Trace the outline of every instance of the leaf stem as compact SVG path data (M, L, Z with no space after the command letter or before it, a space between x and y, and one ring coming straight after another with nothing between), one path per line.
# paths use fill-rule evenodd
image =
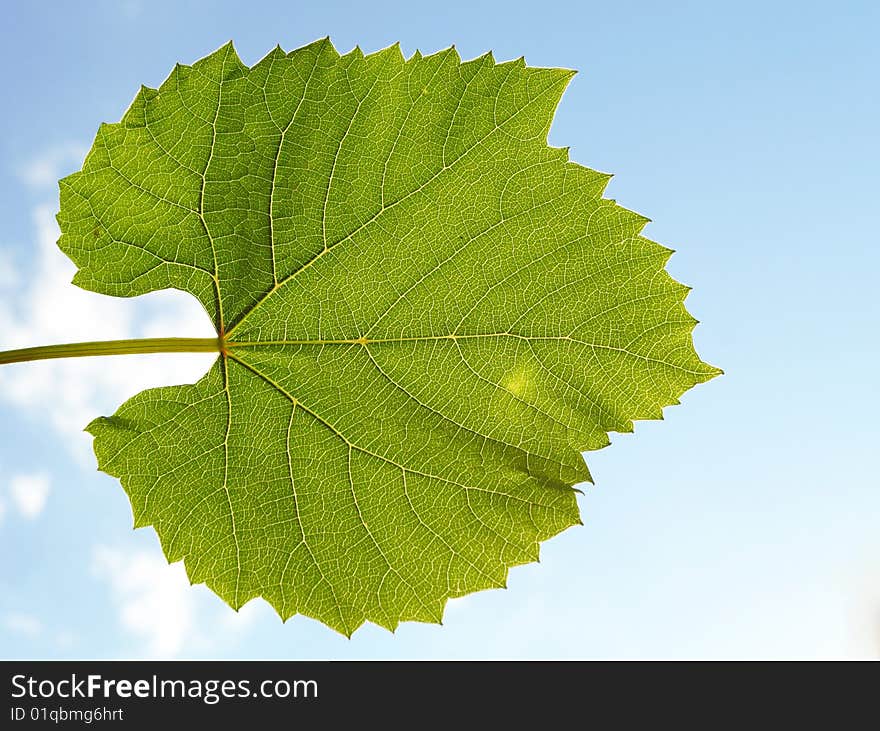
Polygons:
M110 341L88 342L42 346L4 351L0 351L0 365L14 363L48 359L132 354L165 353L223 352L225 346L220 338L146 338Z

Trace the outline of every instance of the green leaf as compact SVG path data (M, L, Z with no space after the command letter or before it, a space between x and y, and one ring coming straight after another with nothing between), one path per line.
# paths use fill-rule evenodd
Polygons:
M74 281L83 288L121 297L174 287L200 299L227 345L210 371L197 384L147 390L89 426L101 470L120 478L132 504L136 526L154 525L169 561L184 561L191 581L204 582L235 609L257 596L267 599L284 619L301 612L349 635L366 620L392 629L405 620L440 622L447 598L505 584L509 567L538 560L539 543L580 521L573 486L591 478L580 452L608 445L607 431L630 432L633 419L655 419L686 390L720 372L697 358L690 335L695 322L682 305L688 290L663 269L671 252L639 235L647 219L601 197L609 176L568 162L568 153L545 142L555 109L573 71L527 67L522 59L497 65L490 54L463 64L454 49L405 60L397 45L366 57L357 49L341 57L327 39L286 54L278 48L249 69L228 45L191 66L178 65L158 90L143 87L120 123L102 125L82 171L61 181L60 246L80 268Z

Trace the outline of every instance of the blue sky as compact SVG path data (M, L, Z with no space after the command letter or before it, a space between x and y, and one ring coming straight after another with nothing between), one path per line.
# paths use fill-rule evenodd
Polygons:
M190 588L179 565L167 567L151 530L132 531L128 502L116 481L96 471L84 425L146 386L196 380L210 356L151 356L5 367L0 372L0 657L227 657L332 658L877 657L880 652L880 492L877 476L878 247L876 220L880 147L877 83L880 13L874 3L719 3L319 2L96 2L15 3L6 8L0 44L5 86L0 138L0 348L131 335L210 335L210 325L194 300L175 292L122 301L85 293L68 284L73 266L54 248L58 177L78 168L100 122L118 120L141 83L158 86L176 61L192 62L232 38L243 60L252 64L278 42L288 50L329 34L339 49L377 50L399 40L406 54L456 45L465 58L492 49L499 60L525 55L528 63L580 69L564 98L549 138L585 165L616 173L606 194L653 219L645 233L678 251L668 266L675 277L694 287L687 306L699 320L695 341L703 358L726 369L726 375L694 390L660 422L639 422L634 435L612 435L612 447L586 456L597 484L580 499L585 523L544 544L541 564L513 569L507 591L485 592L450 603L444 626L404 624L395 635L368 625L348 640L303 617L282 625L268 608L254 601L237 616L203 587Z

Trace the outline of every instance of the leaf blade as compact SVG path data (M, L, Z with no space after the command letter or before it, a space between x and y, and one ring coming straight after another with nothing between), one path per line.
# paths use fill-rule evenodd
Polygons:
M78 285L120 297L173 286L199 297L227 344L220 358L198 384L145 391L90 427L100 468L120 479L132 502L136 526L154 525L169 561L184 560L191 581L204 583L235 608L261 595L286 619L299 612L349 635L367 620L393 630L400 621L439 621L448 598L504 584L510 567L538 559L539 543L580 521L573 485L592 479L580 452L608 445L608 431L631 431L633 419L657 418L689 388L719 373L698 358L690 338L695 322L683 306L687 291L664 271L670 252L640 235L647 219L601 197L609 176L569 162L567 151L545 144L552 117L573 71L529 68L522 59L497 65L491 54L463 63L454 49L404 60L397 45L366 57L357 50L341 56L327 38L287 54L277 48L249 69L228 45L190 67L178 66L159 90L142 89L120 124L103 126L82 171L62 181L61 248L78 264Z

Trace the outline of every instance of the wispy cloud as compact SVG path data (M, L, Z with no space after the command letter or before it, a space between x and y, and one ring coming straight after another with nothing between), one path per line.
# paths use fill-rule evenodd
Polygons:
M13 255L11 251L0 249L0 292L13 288L16 284L18 279L18 274Z
M41 621L32 615L15 612L10 612L3 615L0 619L0 626L9 633L16 635L22 635L32 640L42 634L44 628Z
M144 552L125 553L106 546L98 546L94 551L93 566L96 574L108 582L119 612L120 623L124 629L140 638L144 643L147 654L156 657L173 657L179 654L195 630L195 600L182 564L169 565L159 556Z
M75 167L79 167L84 159L88 150L86 146L77 142L69 142L48 148L40 154L19 167L17 171L20 178L24 183L33 188L55 188L60 177L61 177Z
M35 519L42 513L46 506L51 486L49 475L44 472L37 473L21 473L0 479L0 524L8 515L17 515L29 520Z
M19 611L8 611L0 615L0 633L4 634L23 646L32 648L28 654L35 655L34 647L49 647L61 652L68 651L79 643L78 637L69 630L56 628L39 617L27 612Z
M93 569L96 575L107 583L118 611L119 624L123 630L136 638L143 649L141 654L153 657L170 658L196 653L214 654L221 651L224 641L234 640L262 619L270 620L271 609L265 603L253 601L236 614L204 587L191 587L182 563L168 564L161 553L100 545L93 550Z
M38 474L22 474L13 476L10 480L8 486L8 492L12 502L22 516L28 519L33 519L39 516L45 508L50 490L50 483L49 476L43 472Z

